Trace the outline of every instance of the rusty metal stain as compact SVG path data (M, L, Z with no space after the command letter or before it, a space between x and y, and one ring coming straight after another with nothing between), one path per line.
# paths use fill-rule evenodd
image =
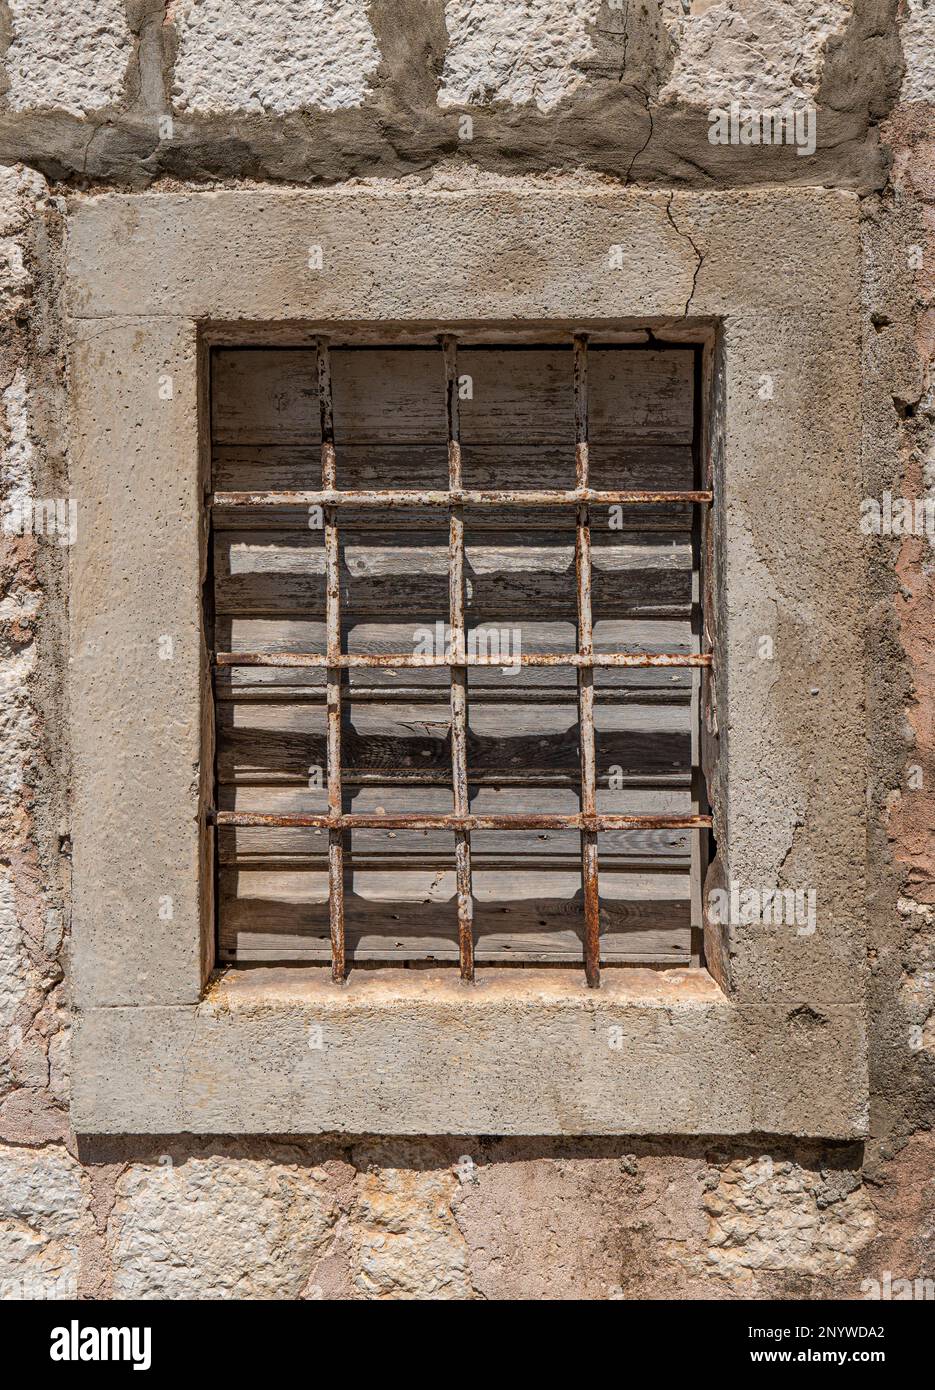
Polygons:
M327 716L327 767L329 822L329 907L333 978L337 983L345 977L344 858L343 830L334 823L340 821L342 813L341 752L341 666L337 659L340 655L340 554L336 508L330 504L325 507L324 530L326 572ZM318 379L322 444L321 448L322 490L332 492L336 484L336 458L334 442L333 403L330 357L327 341L320 338L317 347Z
M446 389L447 440L449 470L449 617L452 660L450 668L451 738L453 804L455 816L463 817L469 812L469 791L467 771L467 667L465 647L465 553L463 505L453 499L462 491L462 473L456 339L446 334L442 339ZM473 903L470 833L465 827L455 830L455 847L460 978L471 982L474 977Z
M589 503L579 499L576 506L576 530L575 561L577 597L578 654L581 659L577 671L581 784L580 793L582 820L592 818L596 810L596 773L594 716L592 593L592 575ZM597 833L591 829L581 829L581 849L585 928L584 935L585 978L590 987L597 988L600 982L600 923ZM589 493L588 382L587 336L582 334L573 337L574 377L576 493L580 499Z
M298 506L399 508L424 506L449 509L452 505L473 507L528 506L534 507L587 505L645 505L682 502L696 504L710 503L714 497L711 491L667 490L655 491L633 490L596 490L584 485L572 490L464 490L459 487L446 490L406 490L392 491L352 490L215 492L210 500L213 507L294 507Z
M503 667L503 655L492 656L463 653L463 660L444 655L400 653L327 654L323 653L245 653L217 652L214 660L219 667L251 666L266 667L326 667L330 665L347 668L411 668L456 666L469 667ZM709 667L713 664L711 653L680 654L676 653L578 653L531 653L511 654L508 664L538 667L553 666L627 668L662 667Z
M328 814L308 813L276 814L217 810L211 816L217 826L304 828L325 828L337 826L343 829L464 830L576 830L588 833L606 831L661 829L701 829L712 827L711 817L702 815L673 816L571 813L567 814L438 814L404 813L370 814L344 813L337 817Z

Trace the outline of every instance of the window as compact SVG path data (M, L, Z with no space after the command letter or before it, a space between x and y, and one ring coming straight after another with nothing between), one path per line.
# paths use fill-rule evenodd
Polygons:
M73 1122L77 1133L786 1135L857 1139L867 1132L863 655L865 546L854 516L863 470L852 406L861 339L859 199L822 187L694 194L537 183L523 187L193 191L79 197L69 214L66 285L73 413L69 473L86 538L70 555L73 884ZM337 483L385 492L411 481L448 491L445 373L438 334L458 326L457 377L474 376L474 399L459 399L464 488L569 489L574 481L573 332L588 329L589 466L594 489L692 490L693 470L667 475L656 466L693 445L713 502L685 508L678 555L690 533L705 599L694 602L692 641L712 655L712 669L594 667L597 812L608 812L601 772L653 743L630 717L647 693L701 682L701 755L717 841L705 885L821 886L814 933L705 920L705 968L611 967L612 921L603 920L601 989L586 988L582 905L553 881L567 871L581 891L580 831L566 830L568 870L541 860L539 832L471 829L476 985L460 985L451 828L438 832L438 936L402 958L385 954L405 925L404 902L381 940L366 941L357 919L364 830L344 838L346 965L375 950L381 969L352 968L340 989L332 982L324 892L291 898L275 943L269 892L236 937L237 960L216 958L216 838L212 813L243 810L249 776L215 786L215 708L255 759L255 814L309 792L307 766L325 761L321 725L248 725L247 713L290 704L290 686L311 691L300 712L321 719L323 667L212 667L211 652L265 649L258 624L283 622L282 595L292 594L287 651L328 655L303 547L324 546L303 507L218 508L218 531L265 534L254 555L231 544L231 595L252 589L252 639L215 606L206 496L217 490L321 490L316 340L330 337ZM366 668L341 665L343 805L349 815L365 795L409 795L409 809L451 814L449 666ZM531 655L576 649L575 507L483 508L464 505L466 614L492 597ZM331 499L342 543L341 658L372 650L364 625L410 624L449 620L447 499L384 512ZM522 679L467 665L467 772L472 811L518 814L498 696L512 681L537 719L560 705L539 773L562 769L568 785L528 787L557 813L578 813L577 669L523 664ZM618 534L590 499L595 651L668 650L637 627L688 619L646 615L648 595L685 582L686 566L646 575L623 539L669 503L630 505ZM573 953L550 968L496 968L485 880L525 836L547 899L566 904L537 939ZM400 720L400 736L446 780L412 788L352 782L368 748L386 750L379 772L402 766L381 702L398 712L423 686L438 690L439 731ZM212 361L217 407L226 370L243 429L211 444ZM773 274L777 234L806 247L791 291ZM412 390L379 411L377 387L408 354ZM288 855L329 835L328 823L274 828ZM613 872L616 831L597 831L602 910ZM529 569L500 564L514 534L516 559L532 563L535 537L566 528ZM666 390L640 395L640 373L680 365ZM367 408L411 432L364 437ZM364 847L375 860L400 844L386 827ZM401 541L435 525L414 565ZM310 244L325 247L323 270L308 268ZM489 786L478 775L502 735ZM775 637L774 660L761 657L763 633ZM533 744L518 771L536 774ZM533 621L557 626L534 643ZM417 401L431 426L415 432Z
M298 349L221 349L213 353L211 378L219 955L225 961L330 961L338 980L352 963L428 961L457 964L467 980L478 965L582 963L593 986L604 964L691 964L700 952L700 887L709 819L698 764L699 686L711 655L701 651L698 509L711 499L698 480L698 354L694 348L636 349L582 334L537 344L460 341L453 334L395 347L336 342Z

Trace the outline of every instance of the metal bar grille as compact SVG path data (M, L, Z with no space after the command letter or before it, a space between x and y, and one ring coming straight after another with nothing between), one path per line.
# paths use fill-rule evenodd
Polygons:
M327 769L329 820L329 905L333 980L342 981L345 974L344 889L344 831L338 823L342 818L341 747L341 696L342 668L338 659L341 653L340 584L340 554L338 528L335 508L330 505L325 508L324 531L326 573L327 711ZM327 342L323 339L318 341L317 354L321 427L321 465L323 489L334 490L336 483L336 457L334 443L333 401L329 351Z
M701 830L712 827L710 815L626 815L597 813L593 670L604 668L711 668L711 653L593 652L591 507L609 505L706 504L714 500L711 490L596 490L589 487L588 335L576 334L572 341L575 426L575 488L566 490L473 490L463 488L456 337L447 333L440 338L445 372L449 487L445 490L338 490L337 485L331 373L327 340L317 341L321 440L321 490L215 492L212 507L321 507L323 512L326 592L326 650L322 652L216 652L216 667L324 668L326 673L328 808L327 815L216 811L210 817L217 826L328 829L329 903L333 979L340 982L345 976L344 837L349 830L452 830L455 840L459 959L462 979L474 979L471 831L494 830L568 830L580 832L584 920L584 965L588 986L600 984L600 928L598 836L601 831L672 829ZM575 508L577 651L569 653L517 653L510 663L530 667L571 667L577 671L580 813L471 815L469 806L467 669L503 665L503 659L467 651L464 509L507 506ZM343 671L357 668L447 668L450 672L452 814L355 814L343 812L341 727ZM341 650L340 551L337 516L341 508L445 508L449 519L449 650L429 655L406 653L346 653ZM385 782L415 781L402 770L382 775Z

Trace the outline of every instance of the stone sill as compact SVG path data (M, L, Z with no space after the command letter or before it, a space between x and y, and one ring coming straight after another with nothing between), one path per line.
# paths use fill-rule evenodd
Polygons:
M361 970L336 988L323 970L300 968L235 968L216 975L199 1005L97 1008L79 1015L75 1041L77 1057L73 1120L77 1132L598 1135L771 1133L830 1138L860 1138L866 1129L863 1025L859 1008L839 1005L820 1014L801 1006L736 1006L704 970L607 970L600 991L586 989L580 970L487 970L477 985L464 986L450 970Z
M450 1004L470 1009L508 1002L520 1006L574 1007L610 1000L664 1009L679 1004L727 1002L722 990L706 969L682 967L662 969L624 966L604 968L598 992L587 988L582 967L529 968L478 966L476 982L467 985L460 980L456 966L405 968L396 967L352 969L344 985L333 984L328 966L247 966L218 969L209 983L203 1007L221 1010L245 1010L296 1005L331 1010L352 1007L397 1007Z

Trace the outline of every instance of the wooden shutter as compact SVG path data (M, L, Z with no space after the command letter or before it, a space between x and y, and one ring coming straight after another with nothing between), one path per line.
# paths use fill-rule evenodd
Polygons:
M457 362L464 488L574 488L575 426L571 344L461 347ZM325 670L233 666L216 670L217 810L283 814L327 812ZM337 486L342 489L445 489L448 485L445 379L438 347L331 347ZM576 671L571 667L527 667L506 676L496 667L468 671L468 768L471 813L576 813L580 804ZM308 508L215 508L213 519L214 647L229 652L325 651L325 555L322 529L308 527ZM351 669L344 676L342 724L343 809L355 813L452 812L449 680L448 669ZM212 361L212 461L215 492L310 489L320 486L320 431L315 349L216 349ZM696 652L692 605L698 595L692 505L680 501L619 509L591 507L594 651ZM692 489L695 485L695 354L688 349L649 350L591 344L589 351L590 483L594 489ZM221 825L218 831L220 956L226 962L330 960L327 829ZM454 844L450 829L347 831L344 860L347 961L458 961ZM694 811L692 772L698 672L687 668L595 669L596 810L601 813L686 816ZM344 509L340 521L341 640L347 653L412 651L415 631L448 621L448 515L419 508ZM506 507L465 512L467 625L519 631L524 652L576 651L575 510ZM581 961L583 928L580 837L576 830L478 830L472 840L475 956L478 963ZM691 829L604 830L599 837L601 956L606 963L688 963L692 958Z

